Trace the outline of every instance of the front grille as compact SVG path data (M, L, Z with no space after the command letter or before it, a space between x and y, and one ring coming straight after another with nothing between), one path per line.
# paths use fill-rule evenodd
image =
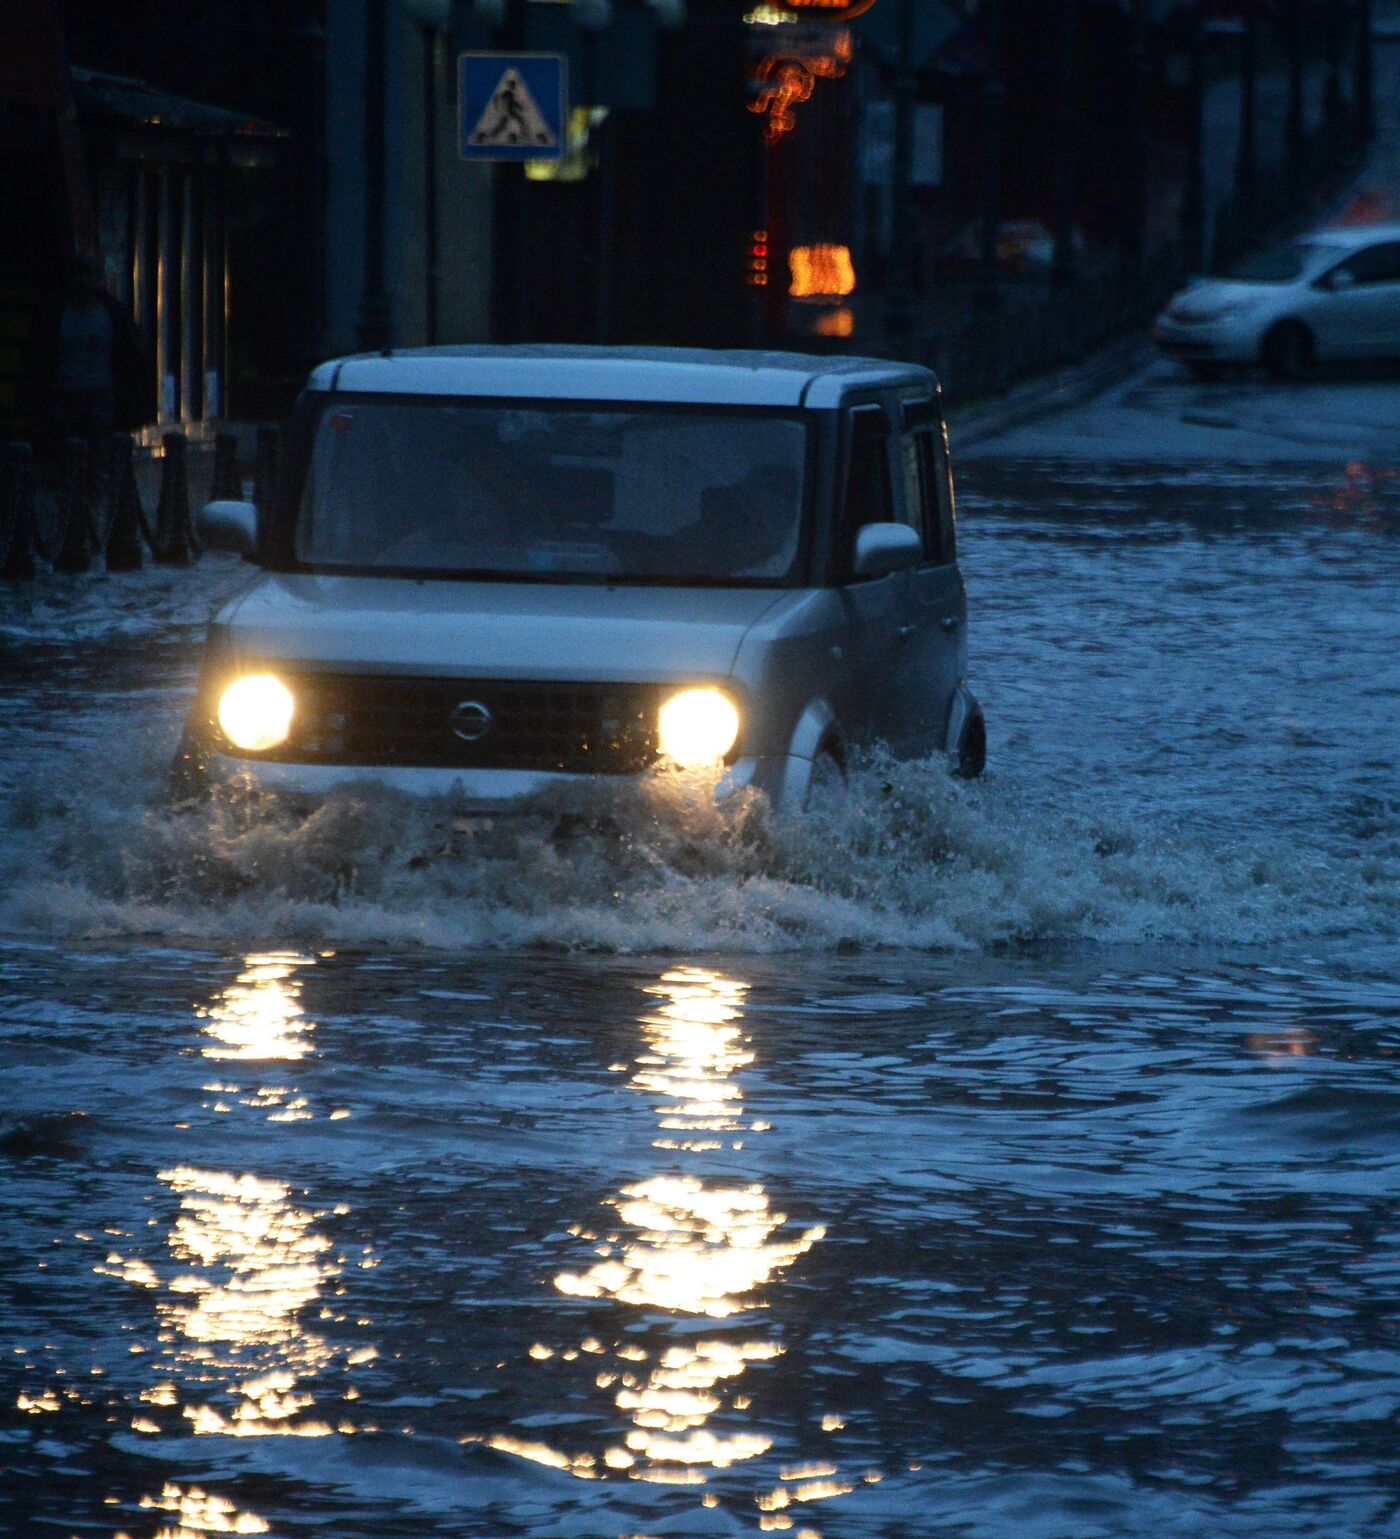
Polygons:
M480 768L620 774L639 772L656 756L656 717L664 689L655 685L536 682L317 673L292 674L278 670L293 692L297 705L290 738L277 750L245 757L287 762L361 766ZM453 728L453 714L468 701L487 708L490 724L476 741L464 741Z

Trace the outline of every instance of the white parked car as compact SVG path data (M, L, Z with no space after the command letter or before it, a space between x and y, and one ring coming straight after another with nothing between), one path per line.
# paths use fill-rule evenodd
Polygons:
M1228 277L1201 279L1175 295L1155 322L1153 337L1164 352L1183 361L1199 379L1218 379L1228 365L1261 364L1278 377L1296 377L1318 362L1400 359L1400 224L1323 230L1309 235L1288 246L1248 259Z
M634 774L659 761L727 766L720 788L755 785L784 807L803 807L815 782L839 779L851 747L878 740L904 758L946 752L956 772L977 775L986 757L983 715L965 682L965 592L956 556L953 490L936 380L926 369L884 361L760 353L532 346L439 348L350 357L317 368L296 408L273 506L215 501L199 517L206 543L243 554L263 570L211 623L202 679L175 768L184 788L242 777L312 793L367 777L419 793L459 789L479 811L501 810L560 777Z

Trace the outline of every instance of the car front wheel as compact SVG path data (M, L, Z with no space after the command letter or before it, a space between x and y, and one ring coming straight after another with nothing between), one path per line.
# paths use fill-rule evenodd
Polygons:
M849 793L843 758L839 745L824 744L813 762L804 799L804 811L836 810L844 805Z
M987 753L987 741L985 720L979 709L969 715L959 737L952 770L959 778L974 779L980 776L985 768Z

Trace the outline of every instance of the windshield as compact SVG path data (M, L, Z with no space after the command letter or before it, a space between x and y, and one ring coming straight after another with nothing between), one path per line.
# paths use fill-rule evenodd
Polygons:
M751 410L627 405L569 405L374 398L329 403L316 424L308 476L296 525L297 562L313 568L537 580L782 584L793 575L799 552L806 433L799 418Z
M1257 254L1243 261L1232 270L1230 276L1236 280L1281 283L1292 281L1302 277L1316 260L1320 249L1316 244L1300 242L1288 246Z

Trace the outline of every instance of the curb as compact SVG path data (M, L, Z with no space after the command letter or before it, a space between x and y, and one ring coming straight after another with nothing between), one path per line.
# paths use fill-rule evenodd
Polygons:
M1113 340L1086 360L1021 384L1002 397L976 401L949 409L947 419L951 447L959 453L1010 429L1084 403L1133 374L1156 356L1144 332L1137 331Z

